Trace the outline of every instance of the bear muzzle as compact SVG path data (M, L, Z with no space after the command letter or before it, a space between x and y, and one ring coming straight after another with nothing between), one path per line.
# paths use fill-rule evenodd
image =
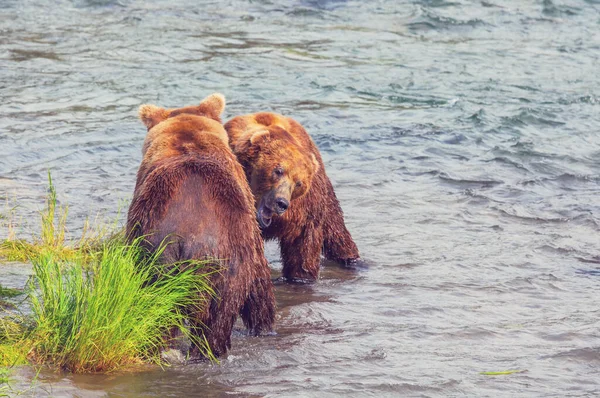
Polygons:
M273 216L276 215L280 216L289 208L290 204L288 199L284 197L280 196L276 196L275 191L272 191L267 194L263 196L258 206L257 213L257 218L262 229L270 226Z
M273 212L272 210L267 207L263 205L260 205L257 211L257 217L259 224L261 228L266 228L270 226L272 220Z

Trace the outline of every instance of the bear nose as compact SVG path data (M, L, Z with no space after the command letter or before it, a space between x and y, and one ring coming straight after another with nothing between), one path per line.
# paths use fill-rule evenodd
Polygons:
M277 198L275 202L276 206L276 210L278 214L281 214L287 210L289 206L289 201L284 198Z

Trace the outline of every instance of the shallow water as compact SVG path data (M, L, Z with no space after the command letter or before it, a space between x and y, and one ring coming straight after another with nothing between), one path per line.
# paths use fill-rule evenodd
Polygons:
M45 195L47 169L51 170L61 201L69 204L72 234L79 232L87 216L114 219L130 200L145 130L135 114L142 102L175 107L194 103L216 90L229 98L225 117L267 109L293 116L307 127L320 149L355 240L371 267L357 273L326 265L319 283L310 286L277 284L278 313L276 337L248 338L237 332L230 355L219 365L200 364L145 372L87 376L40 373L31 389L39 396L340 396L590 396L600 394L600 310L599 175L600 137L600 2L596 0L497 1L432 0L410 1L279 0L200 2L193 1L79 0L0 0L0 196L18 205L15 215L25 231L31 231ZM6 266L0 283L18 285L26 271ZM36 374L26 368L15 376L14 388L28 388ZM276 246L268 244L268 256L277 277L280 264ZM480 371L525 370L518 374L490 377Z

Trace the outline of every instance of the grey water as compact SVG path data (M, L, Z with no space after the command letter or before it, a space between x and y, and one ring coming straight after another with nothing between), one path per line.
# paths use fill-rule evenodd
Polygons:
M445 397L450 396L600 396L600 63L600 2L596 0L399 0L229 0L223 1L155 0L0 0L0 197L17 219L16 229L33 231L46 194L47 170L51 171L62 204L69 204L70 232L77 236L87 218L120 219L131 198L145 131L135 114L142 102L175 107L193 104L216 90L229 99L224 118L267 109L291 116L304 124L319 148L345 214L347 224L370 268L356 272L325 263L321 279L313 285L277 284L277 335L251 339L236 330L231 352L218 365L205 363L104 375L74 375L23 368L14 374L13 387L38 396L74 397L365 396ZM0 284L17 286L26 279L26 264L0 266ZM281 267L276 244L266 246L275 279ZM489 376L480 372L522 370L511 375Z

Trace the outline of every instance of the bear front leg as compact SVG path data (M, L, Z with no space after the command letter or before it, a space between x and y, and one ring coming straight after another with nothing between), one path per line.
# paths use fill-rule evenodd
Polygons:
M348 266L360 258L358 249L345 225L344 221L343 212L331 187L332 202L327 216L324 221L324 229L323 240L324 256L329 260L337 262Z
M320 266L320 259L323 246L323 232L321 228L309 224L304 226L300 233L296 235L284 235L280 240L280 247L283 264L283 277L290 281L315 281L318 277Z
M359 259L360 257L358 249L351 236L343 224L340 229L339 226L329 229L325 232L324 243L324 255L327 259L344 265L348 265Z
M255 279L249 289L249 294L241 311L241 316L245 326L253 336L257 336L264 332L268 332L272 331L275 317L275 299L273 291L273 285L270 276Z

